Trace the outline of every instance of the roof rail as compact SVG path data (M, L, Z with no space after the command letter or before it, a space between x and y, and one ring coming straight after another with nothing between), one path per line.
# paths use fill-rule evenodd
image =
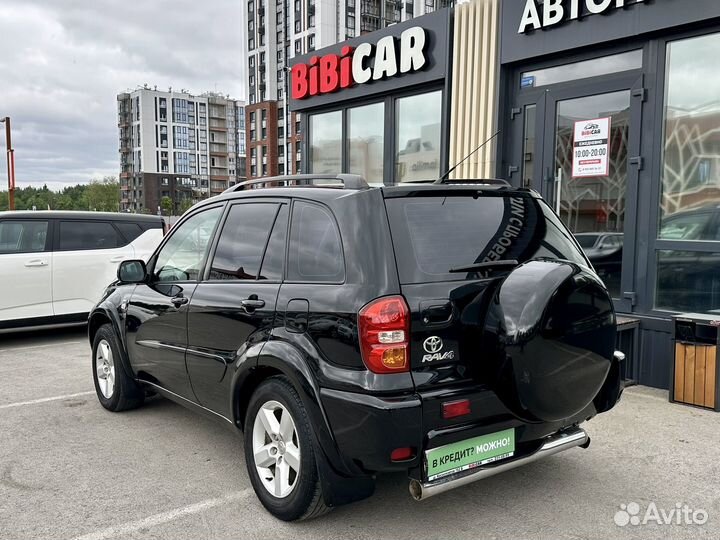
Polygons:
M470 185L475 184L496 185L501 186L512 187L510 183L505 180L501 179L492 178L488 179L443 179L441 178L433 183L438 184L463 185L466 184Z
M321 187L331 187L335 188L340 186L329 184L315 184L314 180L330 180L339 181L345 189L367 189L370 187L362 176L353 174L339 174L335 175L327 174L296 174L262 178L241 182L225 190L224 193L230 193L244 190L249 187L253 186L276 187L310 186Z

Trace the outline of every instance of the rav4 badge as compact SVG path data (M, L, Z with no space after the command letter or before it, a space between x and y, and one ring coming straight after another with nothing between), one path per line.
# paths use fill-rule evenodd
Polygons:
M441 352L444 345L442 339L437 336L430 336L423 341L423 348L427 354L423 355L422 359L422 363L427 363L454 359L454 351Z

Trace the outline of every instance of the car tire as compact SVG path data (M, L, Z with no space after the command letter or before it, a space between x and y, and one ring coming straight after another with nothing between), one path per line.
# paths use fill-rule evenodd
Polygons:
M113 412L117 412L139 407L144 401L144 392L134 379L130 378L126 373L121 361L121 354L117 337L111 324L105 324L99 328L93 340L92 357L93 380L98 399L103 407Z
M244 427L245 454L248 473L255 492L261 503L272 515L284 521L304 520L318 517L330 511L324 502L314 448L311 422L296 390L285 377L277 376L268 379L259 385L249 401Z

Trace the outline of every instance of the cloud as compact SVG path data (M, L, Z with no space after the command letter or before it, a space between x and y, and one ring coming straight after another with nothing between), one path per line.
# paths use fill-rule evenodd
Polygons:
M0 6L0 116L11 116L18 186L47 183L56 187L117 174L119 168L116 94L145 83L160 88L185 88L196 94L213 89L243 99L242 45L244 38L242 18L243 2L236 0L214 0L207 2L184 0L92 0L3 0ZM0 185L4 186L6 171L5 159L0 159ZM0 136L0 146L4 147L4 136Z

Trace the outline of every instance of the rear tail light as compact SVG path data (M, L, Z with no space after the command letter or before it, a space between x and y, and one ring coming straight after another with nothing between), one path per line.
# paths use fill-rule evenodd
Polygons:
M410 364L409 352L410 324L410 313L405 299L401 296L389 296L377 299L364 306L359 312L358 319L360 346L363 361L370 371L380 374L408 372Z

